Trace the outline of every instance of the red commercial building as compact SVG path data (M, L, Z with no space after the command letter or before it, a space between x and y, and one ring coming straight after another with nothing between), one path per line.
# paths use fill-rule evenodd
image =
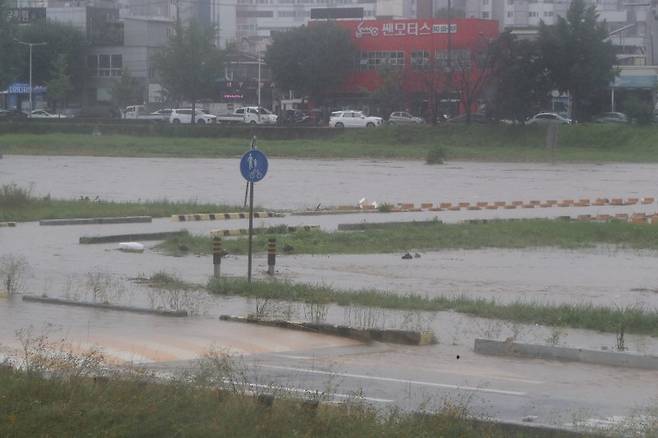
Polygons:
M492 40L498 36L498 22L491 20L469 19L407 19L401 20L348 20L335 22L340 26L348 30L359 51L354 72L349 75L342 88L334 97L334 106L364 106L369 92L376 90L382 84L381 67L388 66L389 70L397 71L405 97L403 107L417 113L426 111L433 90L444 97L449 94L455 97L443 100L456 102L460 100L457 76L468 70L471 79L476 79L479 74L478 66L473 62ZM459 105L454 105L450 112L457 112Z

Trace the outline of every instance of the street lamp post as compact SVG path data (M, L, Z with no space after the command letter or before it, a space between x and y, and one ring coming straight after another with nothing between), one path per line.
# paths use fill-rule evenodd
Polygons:
M33 109L33 94L32 73L32 48L35 46L42 46L47 45L47 42L32 43L28 42L21 41L16 39L15 41L19 44L24 45L29 47L29 110L28 117L31 118Z
M258 106L260 109L261 105L261 57L259 53L257 54L258 58L258 79L257 96Z

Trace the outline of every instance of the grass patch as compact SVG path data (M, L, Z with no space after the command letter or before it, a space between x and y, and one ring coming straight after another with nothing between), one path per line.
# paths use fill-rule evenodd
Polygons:
M29 189L20 188L13 184L0 186L0 221L30 221L47 219L74 218L114 217L125 216L140 216L167 217L175 214L229 212L246 211L242 208L233 206L199 203L194 201L184 202L178 202L163 200L136 202L120 202L85 200L65 200L51 199L50 196L40 197L34 196Z
M425 160L430 152L440 146L448 160L504 161L509 162L530 161L534 162L567 161L585 161L658 162L658 126L614 126L602 124L581 124L560 128L560 143L556 152L544 148L546 132L545 128L536 126L480 125L453 125L409 127L383 127L372 130L346 130L332 138L317 138L274 140L261 140L259 146L273 157L312 158L364 158ZM247 147L246 139L225 137L216 138L115 135L94 136L86 134L49 133L45 134L0 134L0 151L9 154L46 155L78 155L144 157L160 156L171 157L239 157Z
M394 410L382 413L355 401L338 405L320 404L316 409L289 398L277 398L271 406L266 406L254 397L229 391L221 391L176 380L172 382L148 382L135 378L111 379L100 382L85 378L51 379L0 367L0 437L31 437L44 436L63 437L86 436L120 437L131 436L156 437L360 437L487 437L564 437L587 436L576 432L545 432L538 429L500 425L472 419L465 408L446 404L439 413L412 414Z
M210 280L208 288L211 293L219 295L232 295L255 298L326 304L332 303L342 306L361 306L410 311L453 311L478 317L522 323L529 323L560 327L567 327L617 333L622 326L626 333L658 336L658 312L632 307L614 309L589 305L568 305L550 306L538 304L518 302L510 304L500 304L492 299L474 299L463 297L450 298L441 296L432 298L415 294L402 295L374 290L345 291L318 285L299 284L282 281L254 281L250 283L241 279Z
M614 221L606 223L573 222L557 220L496 221L485 223L447 224L442 223L417 225L412 223L352 232L303 231L295 233L276 235L278 252L301 254L359 254L386 253L415 250L554 247L568 249L586 248L604 244L622 248L645 249L658 249L658 227ZM159 250L169 255L182 255L188 252L200 255L210 254L212 250L211 239L205 236L183 234L158 245ZM223 249L233 254L245 254L247 250L247 238L223 240ZM266 251L267 241L272 235L254 235L254 247L256 251ZM186 247L186 251L179 250Z

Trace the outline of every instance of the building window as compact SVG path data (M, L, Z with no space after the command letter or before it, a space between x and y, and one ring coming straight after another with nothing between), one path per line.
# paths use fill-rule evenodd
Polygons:
M484 11L480 14L482 15L482 19L489 19L489 13L488 11Z
M412 68L415 70L425 70L430 68L430 53L427 51L415 51L411 53L411 57L410 59Z
M122 74L123 64L122 59L122 55L116 55L103 54L99 55L89 55L87 59L87 65L90 77L120 77Z
M404 51L374 51L372 52L361 52L359 63L359 70L372 70L382 65L404 66Z

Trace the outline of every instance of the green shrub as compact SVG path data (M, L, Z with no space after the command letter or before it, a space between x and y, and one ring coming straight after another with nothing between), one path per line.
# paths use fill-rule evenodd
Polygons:
M7 208L24 206L30 203L34 199L29 188L28 189L20 187L15 184L5 184L0 187L0 206Z
M426 159L426 164L432 165L435 164L442 164L445 162L446 156L445 150L440 146L434 146L428 151Z

